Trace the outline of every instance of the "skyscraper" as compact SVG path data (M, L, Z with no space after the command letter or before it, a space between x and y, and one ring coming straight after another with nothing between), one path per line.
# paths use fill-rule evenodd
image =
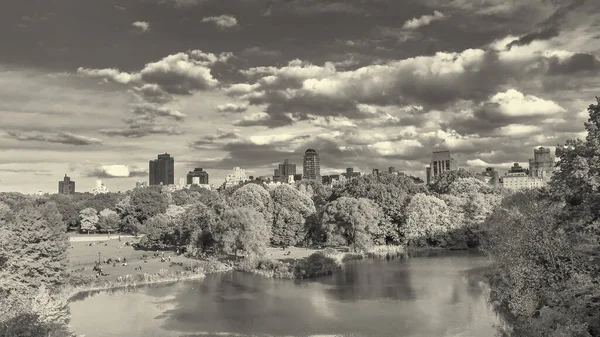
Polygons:
M149 185L174 185L174 158L167 153L164 154L159 154L157 159L149 161Z
M454 159L450 156L450 151L433 151L430 166L426 168L427 182L429 185L433 180L444 172L449 171L453 171L458 170L458 166Z
M196 184L194 181L194 178L199 178L197 179L198 183L197 184L202 184L204 185L209 184L209 176L208 172L204 171L203 168L195 168L194 171L190 171L187 175L187 184Z
M555 166L554 158L551 154L551 152L549 148L540 147L534 150L534 158L529 160L529 176L533 178L537 178L542 179L547 182L551 177L554 172Z
M313 149L306 149L303 159L303 179L308 179L321 180L320 169L320 161L318 153Z
M59 181L58 189L59 189L58 193L61 194L71 194L75 193L75 181L71 181L70 177L69 177L65 174L63 181Z

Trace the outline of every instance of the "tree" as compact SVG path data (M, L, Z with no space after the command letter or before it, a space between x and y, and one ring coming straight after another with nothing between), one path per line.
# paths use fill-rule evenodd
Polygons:
M165 212L167 208L169 198L168 193L163 193L163 192L159 185L158 187L151 186L146 188L140 188L133 190L130 201L130 206L129 213L137 219L139 223L144 224L145 220L154 216Z
M159 247L161 248L170 245L173 228L171 219L165 214L157 214L146 220L144 225L145 231L145 235L140 242L142 246L150 248Z
M253 184L247 184L234 191L229 199L229 203L232 208L247 207L251 208L262 214L269 226L272 222L273 216L273 202L269 192L261 185L252 183Z
M322 224L329 244L343 243L348 245L357 250L364 250L373 245L375 238L382 236L378 226L379 222L383 219L383 213L380 207L372 201L362 198L358 199L349 197L342 197L326 205L322 218ZM384 243L380 241L376 243Z
M101 211L100 210L98 221L97 227L98 227L100 231L109 233L119 230L119 217L116 211L107 208Z
M305 223L307 218L316 212L314 204L311 198L307 195L288 185L279 185L273 191L274 212L271 241L273 245L292 246L301 241L305 238L306 232Z
M403 232L406 241L411 245L420 246L424 245L441 246L445 245L446 241L446 234L452 229L452 225L450 216L450 212L444 201L434 196L419 193L411 198L406 210L406 214L407 220Z
M224 214L222 220L219 221L217 233L217 241L220 247L225 253L238 255L238 251L243 251L247 257L252 256L263 256L266 252L270 237L269 227L264 217L264 215L254 209L246 207L240 207L227 210Z
M64 283L66 276L68 237L65 231L61 216L54 202L45 202L41 204L27 201L19 206L7 226L0 227L0 267L0 292L8 293L15 292L27 293L44 284L54 289Z
M99 219L96 209L92 208L86 208L81 211L79 215L80 221L80 230L87 232L88 235L90 231L96 231Z
M98 212L103 211L101 210L108 209L115 210L116 205L122 197L119 193L110 192L108 193L101 193L94 195L90 196L81 202L81 208L94 208Z
M79 217L79 212L81 209L73 199L73 196L60 194L54 194L56 195L51 195L49 199L55 202L62 217L65 224L66 229L78 225Z
M444 172L436 177L432 183L428 186L431 191L440 194L448 194L450 189L450 185L455 181L460 178L475 178L475 174L467 170L461 168L457 170L449 171Z
M217 228L217 223L219 218L216 212L212 209L201 203L186 206L186 211L182 218L182 225L179 229L180 244L183 245L190 244L191 248L198 249L201 251L205 251L212 248L215 243L214 234Z

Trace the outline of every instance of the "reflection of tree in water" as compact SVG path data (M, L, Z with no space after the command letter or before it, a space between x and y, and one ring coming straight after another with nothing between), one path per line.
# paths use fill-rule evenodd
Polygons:
M415 299L415 294L409 281L410 277L410 271L406 265L399 264L394 261L388 262L384 260L373 260L354 263L350 263L332 277L326 279L322 279L321 282L331 285L327 290L328 294L336 299L343 301L370 300L384 299L399 300L411 300Z

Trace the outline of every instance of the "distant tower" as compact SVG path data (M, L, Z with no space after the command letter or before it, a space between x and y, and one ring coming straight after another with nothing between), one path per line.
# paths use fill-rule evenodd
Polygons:
M174 185L174 158L167 153L164 154L159 154L157 159L149 161L149 185Z
M458 170L458 166L455 160L451 156L450 151L433 151L431 161L429 167L426 167L427 182L428 184L434 181L436 177L440 176L443 173L449 171L454 171Z
M305 151L303 162L303 179L308 179L321 180L320 169L320 159L318 153L313 149L309 149Z
M530 177L535 178L542 179L547 182L549 181L554 172L555 168L555 160L551 153L549 148L540 147L534 150L534 158L529 160L529 173Z
M59 181L58 189L59 189L58 193L61 194L66 194L66 195L75 193L75 181L71 181L70 177L69 177L65 174L63 181Z

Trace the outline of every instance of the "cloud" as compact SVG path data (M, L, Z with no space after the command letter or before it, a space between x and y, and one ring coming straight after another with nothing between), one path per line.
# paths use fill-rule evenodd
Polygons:
M99 69L92 69L81 67L77 68L77 74L92 77L100 78L104 79L108 79L118 83L125 84L131 83L139 80L139 74L132 74L125 72L121 72L118 70L113 68Z
M445 18L444 14L438 11L433 11L435 12L431 15L424 15L418 18L414 18L407 21L405 23L403 26L404 29L410 30L414 30L427 25L435 21L441 20Z
M136 28L139 31L143 33L148 32L150 29L150 25L148 22L144 21L137 21L133 23L132 22L132 27Z
M188 144L190 148L197 149L213 149L219 147L228 141L232 141L240 139L240 134L237 130L229 131L222 130L218 130L216 134L212 135L208 135L200 138Z
M510 43L508 47L527 45L537 40L547 40L556 37L560 34L560 28L567 14L571 12L584 4L586 0L568 0L568 3L561 6L549 17L545 20L539 23L537 29L529 33L524 35Z
M172 5L176 8L181 9L185 9L196 6L200 5L209 1L211 0L160 0L159 3L168 4Z
M213 23L217 26L216 27L222 30L230 29L235 27L238 26L238 22L236 18L234 16L230 15L219 15L221 16L204 17L201 21L201 22L206 23Z
M79 68L77 72L79 75L92 77L129 85L135 101L130 105L130 117L123 120L126 126L99 130L101 133L112 136L120 136L137 138L153 134L177 135L183 133L182 129L161 119L164 118L175 121L181 121L187 116L179 111L165 105L175 100L175 96L189 96L199 91L209 91L218 87L219 81L212 76L211 69L218 64L224 64L235 57L232 53L226 52L218 54L209 53L198 50L191 50L169 55L157 61L148 63L138 72L128 73L111 68L107 69L97 69Z
M244 112L248 110L248 106L245 104L240 104L228 103L221 105L217 106L217 111L220 112L230 112L239 113Z
M80 146L94 145L101 144L103 140L74 134L67 132L56 132L48 133L32 131L26 132L8 131L6 133L7 137L21 141L31 141L46 142Z
M103 165L90 170L86 175L87 177L106 178L120 178L141 177L145 177L148 175L148 171L137 167L124 165Z
M241 53L242 56L249 57L271 58L276 58L281 56L282 52L277 50L273 50L256 46L252 47L245 48Z

